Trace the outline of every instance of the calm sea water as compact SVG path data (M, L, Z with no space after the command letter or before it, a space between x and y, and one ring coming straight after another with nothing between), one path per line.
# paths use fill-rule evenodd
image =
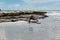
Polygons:
M58 12L48 12L48 14L46 15L50 16L44 19L39 19L39 22L42 24L37 24L33 23L29 24L28 22L24 21L10 22L8 22L0 23L0 40L60 40L60 14L59 16L60 13Z

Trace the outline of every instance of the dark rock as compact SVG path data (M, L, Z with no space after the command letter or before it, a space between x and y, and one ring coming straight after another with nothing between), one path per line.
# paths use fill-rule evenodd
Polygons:
M15 22L19 20L11 20L11 22Z
M1 8L0 10L1 12Z
M46 15L44 15L44 17L49 17Z

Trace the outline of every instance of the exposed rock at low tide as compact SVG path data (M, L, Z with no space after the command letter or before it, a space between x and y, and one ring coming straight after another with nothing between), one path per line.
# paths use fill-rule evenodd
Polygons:
M47 12L34 11L20 11L18 12L1 12L0 15L0 22L13 22L21 20L26 21L28 20L31 15L33 15L38 19L42 19L40 18L44 19L44 18L49 16L45 15Z

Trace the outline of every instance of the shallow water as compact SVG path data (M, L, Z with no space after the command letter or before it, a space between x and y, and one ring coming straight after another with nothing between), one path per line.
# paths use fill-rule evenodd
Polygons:
M60 16L56 15L48 15L50 16L44 19L39 19L39 21L41 24L30 23L30 25L28 22L24 21L10 22L8 22L0 23L0 40L60 40Z

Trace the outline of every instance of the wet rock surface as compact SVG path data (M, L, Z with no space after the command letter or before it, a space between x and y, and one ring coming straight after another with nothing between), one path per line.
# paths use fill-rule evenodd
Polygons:
M22 20L24 21L28 21L30 16L32 15L20 15L18 16L6 16L0 17L0 23L3 22L14 22ZM33 16L37 19L43 19L49 16L45 15L35 15Z

